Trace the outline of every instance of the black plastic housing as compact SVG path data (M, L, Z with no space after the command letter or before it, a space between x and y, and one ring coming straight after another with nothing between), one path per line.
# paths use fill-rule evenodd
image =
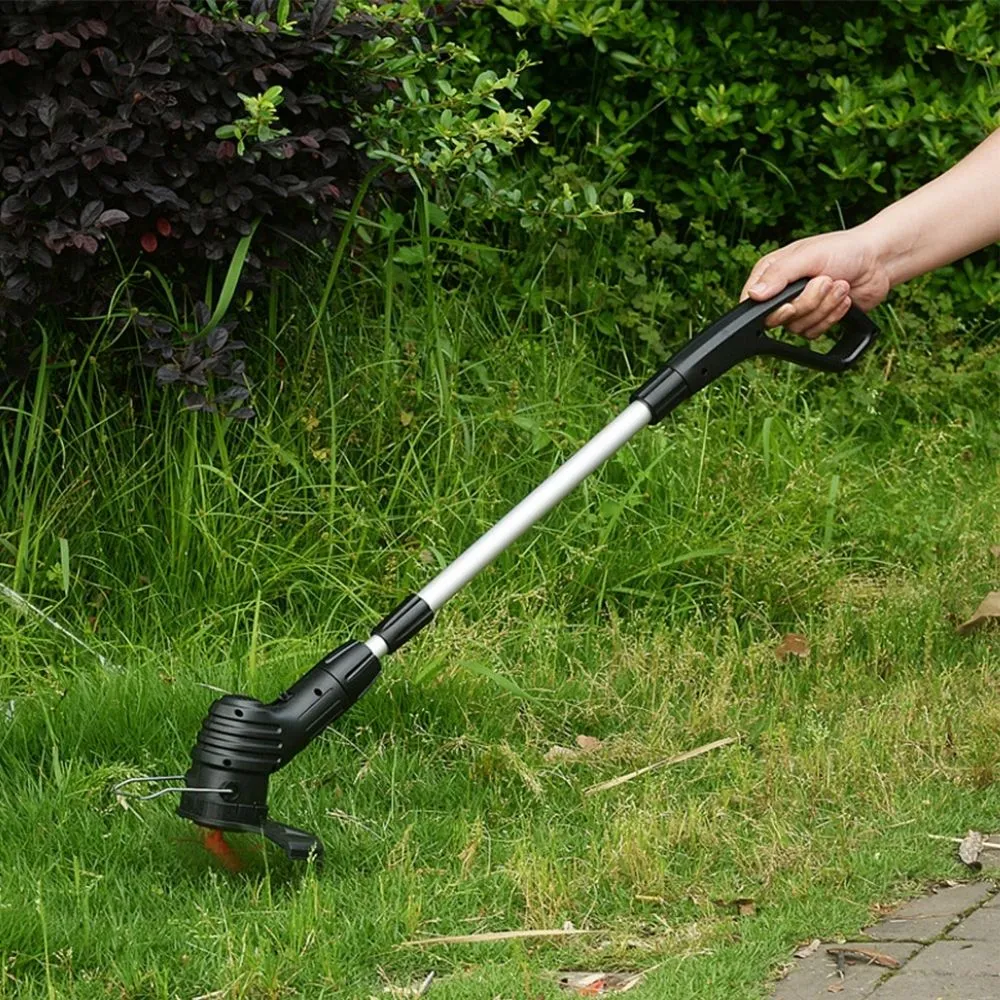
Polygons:
M178 805L178 814L201 825L226 830L260 832L279 843L293 857L299 858L323 851L318 841L307 833L269 821L267 801L269 776L287 763L363 694L379 674L379 661L364 643L349 642L329 654L269 705L243 695L227 695L213 702L202 724L184 780L189 789L218 789L218 793L185 790Z

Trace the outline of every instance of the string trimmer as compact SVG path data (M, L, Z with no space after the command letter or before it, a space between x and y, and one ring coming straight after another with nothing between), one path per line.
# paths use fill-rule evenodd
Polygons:
M270 776L283 767L362 696L378 676L382 661L428 625L443 605L594 470L626 444L638 431L663 419L670 411L741 361L764 354L827 372L842 372L854 365L875 339L877 327L854 305L843 320L843 334L827 354L772 338L764 332L767 315L802 292L808 279L800 279L766 302L745 301L692 340L632 395L628 406L514 508L417 593L408 597L376 626L368 640L346 642L323 658L307 673L269 705L244 695L225 695L214 702L202 724L182 789L160 789L182 791L177 814L213 831L259 832L283 848L291 859L320 858L323 848L316 836L270 819L267 798ZM221 834L212 832L213 842L219 845Z

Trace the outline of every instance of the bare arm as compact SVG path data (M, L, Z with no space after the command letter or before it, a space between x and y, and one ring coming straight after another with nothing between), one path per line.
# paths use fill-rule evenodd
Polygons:
M956 165L940 176L882 211L861 228L869 228L885 263L892 286L951 262L1000 239L1000 129Z
M755 265L744 287L742 298L767 299L796 278L811 274L813 279L796 301L775 312L768 325L781 325L809 337L817 336L843 316L853 302L866 311L883 301L891 288L911 278L954 261L1000 239L1000 129L951 169L853 229L828 233L797 241L764 257Z

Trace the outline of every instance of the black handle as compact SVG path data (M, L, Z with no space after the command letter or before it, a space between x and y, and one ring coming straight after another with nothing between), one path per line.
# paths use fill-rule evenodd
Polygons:
M803 278L791 283L775 296L762 302L747 300L711 325L672 357L665 367L633 394L632 399L643 401L652 411L654 423L660 420L678 404L716 379L736 364L753 356L768 355L827 372L843 372L855 364L873 342L878 332L874 323L853 304L841 322L842 334L831 350L827 353L773 339L765 334L765 321L774 310L797 297L811 279Z

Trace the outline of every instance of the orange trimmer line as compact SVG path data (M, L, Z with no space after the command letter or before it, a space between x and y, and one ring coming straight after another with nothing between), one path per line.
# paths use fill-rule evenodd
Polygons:
M203 843L206 849L219 860L222 865L230 871L237 872L243 870L245 864L225 839L224 831L217 828L204 828Z

